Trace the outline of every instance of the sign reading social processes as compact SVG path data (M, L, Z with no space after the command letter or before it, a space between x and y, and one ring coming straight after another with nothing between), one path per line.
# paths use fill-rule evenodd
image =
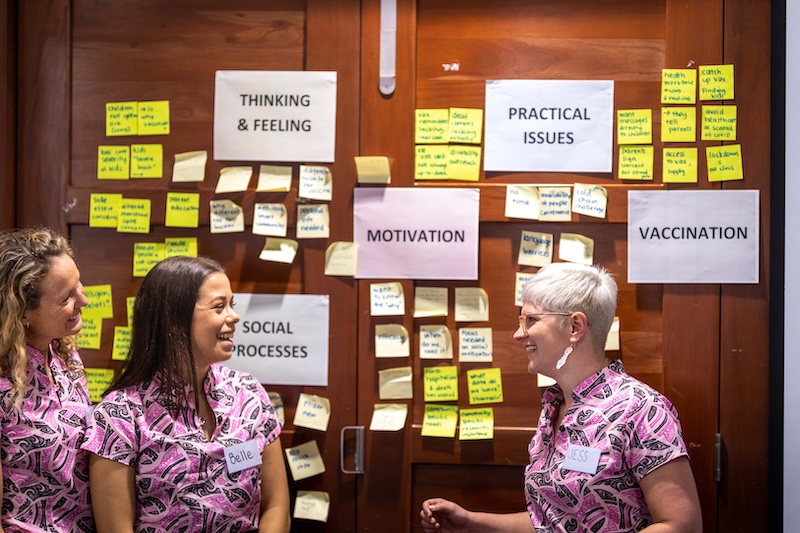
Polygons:
M632 283L759 283L759 190L677 191L630 191L628 197L628 281Z
M358 245L357 278L420 279L445 279L474 280L478 278L478 249L479 189L409 188L356 188L354 192L354 240Z
M248 294L236 293L234 297L237 312L241 318L234 335L234 348L232 358L223 364L228 367L252 373L262 384L328 386L329 347L328 343L329 321L329 295L294 295Z
M216 71L214 103L214 160L278 161L333 162L335 149L336 101L337 73L306 71Z
M484 170L492 171L612 172L613 117L614 83L608 80L489 80L486 82L485 109Z

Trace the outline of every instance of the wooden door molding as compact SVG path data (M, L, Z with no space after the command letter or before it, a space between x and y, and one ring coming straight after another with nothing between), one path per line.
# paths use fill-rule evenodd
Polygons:
M16 73L17 37L17 2L13 0L3 0L0 4L0 35L4 36L0 42L0 79L5 80L0 89L0 173L0 230L13 228L15 224L15 214L16 186L15 179L16 167L16 89L17 77Z

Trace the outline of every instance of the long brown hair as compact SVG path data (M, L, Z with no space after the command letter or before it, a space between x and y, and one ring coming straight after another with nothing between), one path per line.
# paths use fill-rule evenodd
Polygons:
M21 229L0 234L0 375L11 382L10 402L19 408L29 382L27 371L28 360L26 336L22 321L23 314L29 309L37 309L41 300L40 284L49 272L54 259L66 254L74 259L74 252L66 238L51 229L41 227ZM76 346L73 336L53 340L50 345L51 350L69 369L76 370L79 365L71 358Z
M177 256L162 260L146 275L137 293L134 305L130 348L121 374L108 389L107 393L152 380L156 375L162 380L160 399L173 415L186 411L188 404L186 392L187 387L193 391L196 406L200 396L195 386L197 376L194 356L191 345L191 323L202 283L213 273L224 273L223 267L213 259Z

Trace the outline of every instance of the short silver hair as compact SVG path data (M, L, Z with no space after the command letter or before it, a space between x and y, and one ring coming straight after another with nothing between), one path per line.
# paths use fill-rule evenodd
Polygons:
M589 266L573 263L550 263L542 268L524 285L521 293L522 301L538 308L544 312L563 312L567 313L582 312L587 318L595 347L603 349L614 318L617 301L617 285L612 276L606 269L600 266Z

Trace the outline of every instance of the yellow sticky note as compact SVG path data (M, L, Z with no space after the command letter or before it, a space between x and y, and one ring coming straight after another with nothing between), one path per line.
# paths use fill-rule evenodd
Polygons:
M384 358L407 357L410 355L410 340L408 332L402 324L375 324L375 358Z
M370 431L398 431L404 428L406 424L408 408L407 404L374 404L374 408L373 413L369 427Z
M122 198L122 194L108 193L110 194L92 193L90 196L90 211L89 226L96 228L116 228L118 224L118 218L120 205Z
M415 144L430 144L447 143L449 135L449 109L417 109L415 112Z
M433 366L424 369L424 399L426 402L431 401L458 401L458 375L456 366Z
M459 440L489 440L493 439L494 433L494 427L493 408L487 406L486 408L460 409Z
M449 149L447 145L420 145L415 147L415 180L444 180L448 179L447 170L447 165L449 158Z
M357 269L358 243L338 241L330 244L326 250L324 274L328 276L355 276Z
M412 375L412 368L409 366L380 370L378 374L379 380L379 399L384 400L407 399L413 398Z
M652 144L652 109L637 109L635 110L617 110L617 141L619 145L630 144Z
M169 101L143 101L138 103L138 135L166 135L170 133L170 118Z
M653 146L619 146L618 178L621 180L653 180L654 152Z
M84 286L84 293L89 303L82 309L82 315L97 318L113 318L113 309L112 288L110 284L98 285Z
M210 233L221 233L244 232L244 214L241 206L227 199L221 200L210 200Z
M298 490L294 506L293 518L298 519L314 520L320 522L327 522L330 508L330 497L328 493L323 491L314 491Z
M127 322L128 325L132 324L132 320L134 307L135 303L135 296L126 297Z
M591 266L594 262L593 258L594 246L594 240L586 236L575 233L561 233L559 244L559 260L570 262Z
M568 186L539 186L539 220L552 222L559 221L566 222L571 221L572 216L571 205L571 188Z
M370 308L371 316L392 316L405 314L405 303L403 287L400 282L387 282L383 283L374 283L370 284Z
M161 144L135 144L131 146L131 163L130 178L161 178L163 175L163 149Z
M605 344L604 351L616 351L620 350L620 318L616 315L613 319L612 324Z
M128 136L137 135L138 131L138 108L136 102L115 102L111 103L106 103L106 136Z
M713 141L732 141L736 140L737 130L737 106L733 105L702 105L702 122L701 139Z
M715 146L706 148L706 156L708 168L708 178L710 182L716 182L738 180L743 180L743 173L741 145L735 145Z
M507 185L506 188L505 216L509 218L517 218L535 220L539 219L539 192L537 186L529 185Z
M516 307L522 307L524 303L522 296L522 291L525 285L535 274L524 272L515 272L514 297L514 301L513 305Z
M313 429L320 431L327 431L331 413L331 408L330 399L312 394L300 393L295 411L293 424L298 427L303 427Z
M477 147L458 145L450 145L448 148L448 157L447 168L448 178L452 180L469 181L478 181L480 172L481 148Z
M131 327L115 326L112 353L112 360L125 360L127 357L131 340Z
M325 466L316 441L310 441L303 444L285 449L288 464L293 480L296 481L320 474L325 472Z
M97 179L129 179L130 171L130 146L98 146L98 156Z
M323 166L307 165L300 165L298 197L323 201L331 201L333 189L332 174L329 168Z
M734 66L730 64L727 65L700 66L698 69L699 81L699 90L700 100L730 100L734 99Z
M552 263L554 244L554 235L547 233L531 231L522 231L518 256L518 264L528 266L533 266L540 267Z
M165 227L197 228L199 225L199 209L200 195L197 193L184 193L168 192L166 200Z
M274 237L267 237L264 245L259 255L259 259L263 261L275 262L287 264L292 264L296 255L299 246L296 240Z
M456 322L480 322L489 320L489 301L488 296L484 289L477 287L455 287L455 318Z
M79 348L92 349L100 349L101 345L102 323L102 318L86 316L82 318L83 325L80 332L77 337L77 345Z
M102 399L102 395L111 384L114 378L114 369L94 368L85 368L86 377L91 401L96 404Z
M133 199L123 198L120 204L120 209L117 228L117 232L134 233L150 233L151 201L148 199Z
M456 432L458 420L458 406L426 404L421 432L421 436L428 437L435 437L454 438Z
M606 212L608 194L606 189L600 185L576 183L574 185L572 212L596 218L605 218Z
M455 143L459 143L480 144L482 136L483 109L455 108L450 108L449 113L448 137L450 142Z
M172 182L204 182L207 159L207 151L201 150L175 154L172 176Z
M134 243L133 266L133 277L143 277L159 262L165 258L165 243L152 242L148 243L144 242Z
M692 107L671 107L669 108L662 108L661 137L662 142L696 142L696 108Z
M297 239L306 238L328 238L330 235L330 217L328 204L313 204L309 205L298 205L297 210L296 235Z
M419 332L419 355L421 359L453 359L452 337L450 332L446 325L433 324L435 325L421 325Z
M662 175L662 181L665 183L694 183L698 182L698 159L697 148L693 147L687 147L685 148L664 148L663 152Z
M387 156L354 156L355 164L359 183L387 184L391 183L391 176L389 160Z
M256 192L287 192L291 189L292 177L292 168L289 166L273 165L260 165Z
M198 245L196 237L177 237L173 238L165 238L165 257L182 256L197 257L198 253Z
M415 287L414 298L414 310L413 314L414 318L432 317L441 316L447 316L448 310L448 293L446 287L433 287L420 286Z
M287 233L288 221L288 214L285 206L280 203L255 203L252 228L252 233L256 235L285 237Z
M471 370L467 372L467 377L469 396L470 405L486 403L503 403L502 373L500 368L487 368L483 369Z
M696 89L697 71L694 69L662 69L661 100L661 104L694 104L696 101Z
M459 328L459 361L466 362L491 362L493 358L493 342L492 329L488 327L482 328Z
M214 193L242 192L247 190L253 174L253 168L249 166L234 166L221 169L217 184Z

